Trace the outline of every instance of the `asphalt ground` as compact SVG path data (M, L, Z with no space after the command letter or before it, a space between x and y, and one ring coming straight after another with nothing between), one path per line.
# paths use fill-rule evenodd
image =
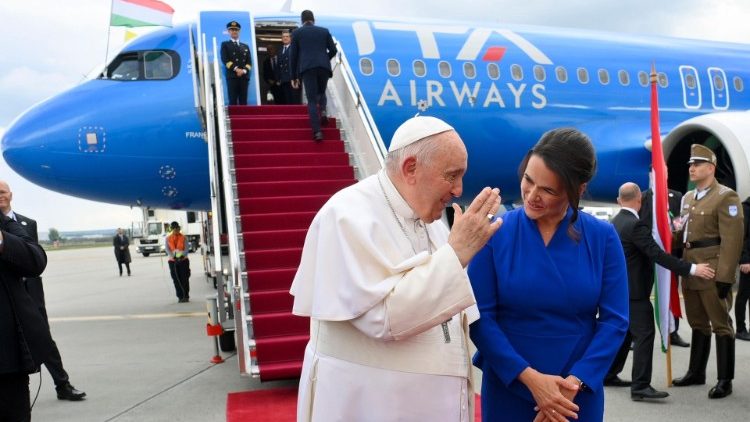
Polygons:
M207 315L205 298L215 291L204 276L200 256L192 255L191 302L178 304L165 258L161 256L142 257L133 253L132 277L119 276L112 248L48 251L49 264L43 276L51 328L74 386L88 393L86 400L79 402L60 401L56 397L53 383L46 369L42 370L40 391L31 415L33 421L225 421L227 393L232 392L295 385L294 381L266 383L240 375L235 354L221 353L226 362L215 365L209 362L215 351L205 329ZM629 388L606 388L605 421L714 421L729 422L750 420L750 343L737 340L734 394L722 400L708 400L707 393L716 380L715 356L712 350L707 373L707 385L666 389L666 356L655 346L653 387L671 393L667 399L656 402L631 402ZM689 349L675 348L672 353L673 377L682 376L688 367ZM40 384L39 373L31 376L32 401ZM683 321L679 331L684 339L690 340L690 327ZM621 377L630 380L630 356Z

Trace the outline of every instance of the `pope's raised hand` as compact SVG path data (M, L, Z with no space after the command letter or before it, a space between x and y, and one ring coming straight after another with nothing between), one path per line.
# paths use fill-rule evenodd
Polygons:
M475 198L464 213L457 204L453 203L454 215L454 222L449 236L448 242L454 250L462 266L466 267L471 259L486 243L489 239L502 225L502 218L493 219L500 206L499 188L485 187Z

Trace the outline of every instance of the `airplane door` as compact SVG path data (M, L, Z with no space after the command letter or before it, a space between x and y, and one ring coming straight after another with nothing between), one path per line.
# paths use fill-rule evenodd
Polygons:
M200 13L198 32L201 39L198 43L202 44L202 34L205 34L205 39L207 44L206 49L208 53L209 62L213 62L213 38L216 38L217 50L217 56L220 55L220 47L222 42L230 39L225 25L234 20L238 22L241 27L239 41L246 44L250 47L251 63L250 79L248 90L248 105L260 105L260 95L257 53L255 38L255 28L254 19L251 13L240 11L206 11ZM219 67L224 74L224 94L225 102L228 97L226 85L226 76L224 64L220 62ZM215 58L220 61L220 57Z
M689 109L697 109L701 107L702 102L700 86L700 83L697 70L691 66L680 66L679 69L682 82L684 106Z
M712 102L713 108L721 110L729 109L729 95L727 87L727 81L726 76L723 70L715 67L708 68L708 73L712 96Z

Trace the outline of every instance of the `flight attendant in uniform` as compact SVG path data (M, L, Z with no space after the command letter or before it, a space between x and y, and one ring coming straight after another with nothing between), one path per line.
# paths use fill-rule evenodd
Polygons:
M688 322L692 329L692 337L689 367L686 375L673 381L674 386L704 385L706 377L705 373L710 351L711 332L716 333L718 383L708 392L709 398L722 398L731 395L735 361L735 335L729 311L732 304L732 285L736 280L736 273L742 247L744 222L741 202L736 192L715 180L716 156L708 147L693 143L691 150L689 173L690 179L697 187L684 195L680 220L673 238L675 246L684 246L683 259L693 263L707 262L715 269L715 278L707 280L694 276L684 277L682 288Z
M231 21L226 26L230 36L230 40L222 42L220 52L222 61L226 68L226 81L228 89L229 101L228 105L247 105L247 97L249 81L249 73L251 70L251 65L250 50L247 44L240 42L239 37L241 26L237 21Z

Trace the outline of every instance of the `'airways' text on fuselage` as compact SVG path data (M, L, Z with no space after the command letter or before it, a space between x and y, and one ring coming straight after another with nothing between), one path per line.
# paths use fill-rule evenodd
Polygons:
M377 105L382 106L389 104L403 107L406 98L411 106L416 106L420 100L425 100L428 106L436 106L445 107L448 98L452 98L457 106L480 107L486 108L493 107L518 109L529 105L535 109L542 109L546 107L547 101L544 84L534 84L530 86L525 83L485 83L478 81L471 84L464 82L460 85L453 81L448 81L446 86L443 81L433 80L409 80L408 87L409 93L399 92L391 79L387 79L381 93Z

